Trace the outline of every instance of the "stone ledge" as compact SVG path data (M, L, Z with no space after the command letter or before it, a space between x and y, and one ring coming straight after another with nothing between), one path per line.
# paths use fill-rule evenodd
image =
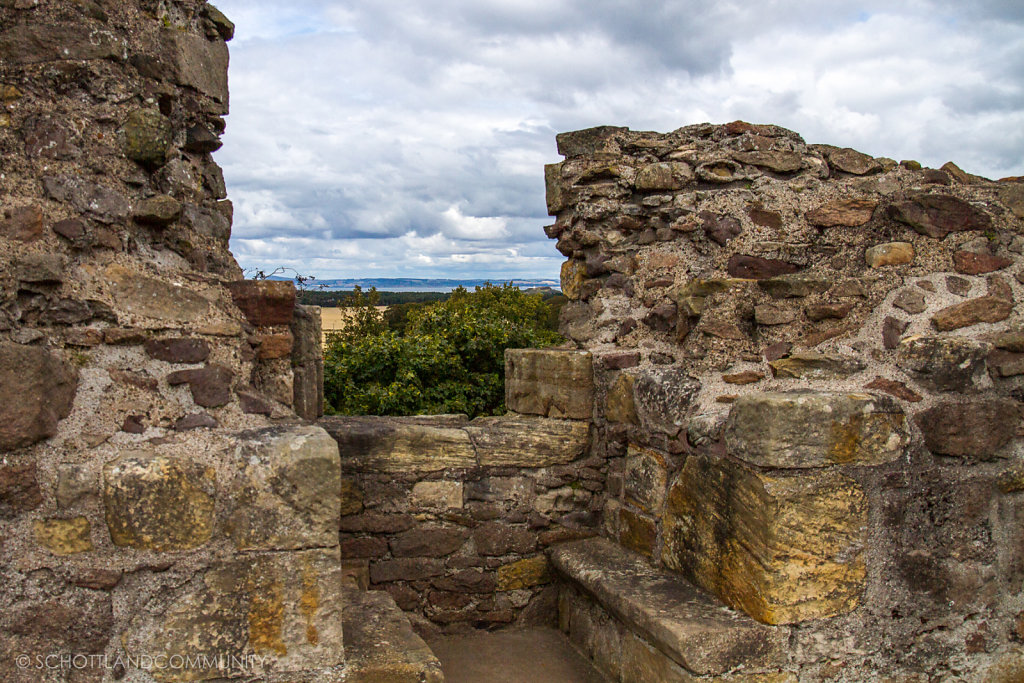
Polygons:
M444 677L440 663L423 640L414 633L407 618L388 594L382 591L364 591L344 589L343 629L345 636L346 670L345 683L443 683Z
M740 666L757 667L777 665L783 660L790 631L761 625L748 617L717 602L680 577L653 569L642 557L603 538L594 538L564 544L552 550L551 559L557 571L590 594L607 610L635 632L684 668L698 675L721 674Z

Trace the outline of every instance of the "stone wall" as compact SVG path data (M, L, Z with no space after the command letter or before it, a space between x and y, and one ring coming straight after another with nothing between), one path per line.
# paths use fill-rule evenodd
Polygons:
M1013 671L1024 631L1024 556L1020 401L1024 373L1020 299L1024 292L1024 185L1017 178L994 182L968 174L951 163L937 170L826 145L811 145L782 127L738 123L689 126L665 135L606 126L557 136L563 162L545 167L548 208L557 221L546 230L564 256L562 332L594 356L594 449L610 458L603 533L755 618L791 634L786 670L805 680L877 680L889 674L903 680L974 679L991 664Z
M350 581L361 587L388 591L423 633L555 623L557 595L545 550L556 543L597 535L605 499L606 459L592 448L589 417L593 404L589 354L572 351L537 352L520 350L508 351L510 375L523 372L537 356L545 358L546 379L535 379L530 395L547 397L531 406L511 396L509 403L524 413L469 421L465 416L383 417L326 417L319 423L338 441L342 466L341 550ZM571 388L564 382L569 376L577 380ZM509 388L519 384L510 378Z
M342 661L338 527L340 479L336 445L322 429L303 425L292 409L317 417L318 339L317 311L296 309L291 284L245 281L228 248L232 214L220 169L212 158L228 112L227 46L234 27L217 9L197 0L0 1L0 519L0 679L5 681L206 679L245 673L265 680L294 679L302 672L334 672ZM165 659L174 654L209 657L205 664ZM68 661L61 656L107 655L108 660Z

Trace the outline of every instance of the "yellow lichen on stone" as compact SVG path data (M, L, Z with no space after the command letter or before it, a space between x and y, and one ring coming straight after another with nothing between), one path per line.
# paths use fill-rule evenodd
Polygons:
M84 517L75 517L67 519L36 520L33 525L37 541L51 552L57 555L69 555L93 550L93 545L90 538L91 526L88 520Z
M281 636L284 613L284 609L281 585L276 580L267 585L254 585L248 612L249 641L256 652L274 652L280 656L287 655L287 648L282 640Z
M541 554L510 563L499 568L497 574L497 591L507 591L521 589L551 582L551 570L546 556Z

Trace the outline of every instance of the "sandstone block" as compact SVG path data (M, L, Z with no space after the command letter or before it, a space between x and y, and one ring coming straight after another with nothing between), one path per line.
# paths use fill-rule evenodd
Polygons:
M687 421L693 402L700 390L699 382L687 374L684 367L663 366L633 371L629 371L633 379L633 401L639 422L644 428L672 435L676 434Z
M463 429L414 424L398 418L376 417L331 417L322 419L319 423L337 441L344 466L355 470L406 473L437 471L448 468L468 468L476 465L476 454L468 433Z
M1015 216L1019 218L1024 218L1024 183L1017 182L1013 183L1002 183L999 192L999 200L1008 207Z
M172 130L170 120L158 111L151 109L137 109L130 114L123 128L124 144L124 152L127 157L147 167L157 167L164 164L171 144ZM161 215L167 211L168 206L161 206L160 211ZM148 205L142 206L148 213ZM157 209L157 205L153 203L152 208Z
M235 303L242 311L248 321L257 326L287 325L291 323L296 297L294 284L289 281L255 280L239 280L226 284Z
M971 457L986 460L990 459L1016 435L1020 417L1016 402L1008 399L991 398L961 402L945 401L916 415L916 421L923 435L926 447L934 453L943 455Z
M915 252L912 244L908 242L892 242L869 247L865 253L865 259L868 266L872 268L878 268L889 266L910 264L914 262Z
M865 175L882 171L882 165L872 157L851 148L835 148L828 151L827 155L830 165L841 171L855 175Z
M223 529L239 550L288 550L337 546L342 490L337 443L322 428L309 426L285 428L277 427L239 434L239 457L247 464L223 485L228 509Z
M10 518L22 512L33 510L42 504L43 500L38 483L35 463L8 464L4 463L0 465L0 518Z
M57 430L58 422L70 413L77 388L78 380L76 370L58 355L43 347L23 345L0 341L0 450L14 450L53 436Z
M548 214L553 216L568 206L568 190L565 186L562 177L562 172L563 162L553 164L545 164L544 171L546 195L546 201Z
M455 481L423 481L415 483L412 489L411 502L413 506L438 509L454 509L463 507L463 483Z
M637 415L634 399L634 378L628 374L622 373L615 381L606 394L605 419L611 422L639 424L639 419Z
M1012 302L992 296L983 296L944 308L936 313L931 320L932 325L938 332L949 331L982 323L993 323L1002 321L1009 317L1013 310Z
M209 345L205 340L193 337L180 337L176 338L154 339L146 341L144 347L148 355L152 358L172 363L199 363L205 361L208 357L210 352Z
M15 208L8 208L3 211L3 218L0 222L0 237L23 242L31 242L40 238L43 233L43 217L41 208L37 206L23 206Z
M260 344L257 350L257 357L261 360L270 360L289 357L292 353L294 343L294 339L291 332L268 334L259 335Z
M832 284L831 280L825 276L812 273L796 273L792 271L788 274L783 274L760 280L757 285L774 298L795 298L808 296L826 291Z
M432 558L399 558L400 559L370 562L370 581L376 584L397 581L415 581L443 575L445 571L443 560Z
M1014 262L1010 259L989 253L982 253L960 250L953 254L954 269L959 273L967 275L978 275L992 272L1005 268Z
M861 371L866 366L860 358L821 354L813 351L796 352L787 357L770 362L769 365L775 377L780 378L828 379L842 379Z
M536 543L535 534L524 528L497 521L493 521L483 524L473 531L472 537L476 546L477 552L485 556L500 556L512 553L523 554L531 552L535 549Z
M618 134L628 132L628 128L609 126L599 126L586 129L558 134L556 138L557 149L559 154L566 157L576 157L607 151L618 151L618 146L615 139Z
M12 26L0 34L0 59L8 64L31 64L63 60L84 60L115 59L123 57L125 46L112 32L84 26L77 22L46 25L42 23Z
M914 335L901 341L897 353L897 365L925 387L939 391L969 391L977 388L985 374L985 360L989 350L989 345L966 338L925 335Z
M91 539L91 525L86 517L75 517L67 519L57 519L35 520L33 526L36 539L38 543L54 554L64 556L90 551L94 548Z
M788 262L776 259L769 259L748 255L739 254L731 256L727 264L727 272L732 278L754 279L761 280L799 271L801 267Z
M576 259L569 259L562 264L560 272L560 280L563 294L571 300L579 300L581 295L583 284L586 278L586 267L583 261Z
M496 578L496 587L498 591L511 591L549 583L552 579L551 567L546 556L542 554L509 563L498 568Z
M762 304L755 306L754 312L755 322L760 325L778 325L787 324L794 321L797 316L797 311L769 304Z
M689 457L677 482L669 491L664 519L664 547L662 557L665 564L730 605L767 624L783 624L834 616L852 611L858 605L866 574L863 551L867 521L867 499L857 482L831 470L791 477L773 477L746 466L699 457Z
M649 515L639 513L627 508L621 508L619 512L619 541L624 547L650 557L654 553L657 537L657 526L654 518Z
M649 513L660 514L666 491L668 476L668 464L665 456L658 452L635 444L629 444L623 474L623 488L626 502L632 504Z
M870 221L877 205L876 201L864 199L851 199L847 200L839 200L827 203L807 213L805 218L813 225L824 227L858 227Z
M901 336L909 326L909 322L890 316L886 316L883 321L882 329L883 343L883 347L887 349L895 349L899 344Z
M902 408L888 396L800 391L796 392L767 392L739 397L733 406L725 429L725 439L728 453L758 466L795 468L820 467L836 464L876 465L899 459L910 440Z
M592 359L590 352L547 349L505 349L505 381L506 403L509 410L520 413L555 418L589 420L593 414L594 394Z
M541 418L483 417L474 420L467 425L465 430L472 442L480 466L548 467L553 465L569 463L582 455L588 447L590 426L588 422Z
M950 195L936 194L923 194L912 198L911 200L893 205L890 210L895 219L910 225L915 231L933 238L942 239L952 232L987 230L991 224L991 218L985 211L961 199Z
M463 543L467 535L465 531L459 528L451 528L432 525L422 525L396 535L389 543L393 557L442 557L450 554L458 549Z
M639 191L661 191L682 189L688 183L693 180L693 171L688 164L681 162L659 162L641 167L637 173L634 184Z
M172 77L177 84L190 87L224 105L217 113L226 113L229 99L228 90L228 64L229 58L227 46L222 40L207 40L205 37L172 29L164 30L163 36L172 58Z
M231 385L233 378L233 373L229 368L216 364L210 364L202 368L176 371L171 373L166 377L169 385L188 384L191 394L196 405L207 407L217 407L231 402Z
M994 378L1003 378L1024 375L1024 353L1016 353L1000 350L994 350L987 357L986 362L990 375Z
M65 261L59 254L28 254L18 260L15 275L19 281L31 283L52 285L61 283L64 279Z
M172 223L180 217L182 212L182 207L180 202L168 195L160 195L139 201L133 209L133 218L140 223L159 226L165 226Z
M176 675L162 680L209 680L274 674L293 681L301 671L304 678L319 670L329 670L343 663L341 564L337 549L287 553L259 553L220 563L168 595L169 608L159 616L139 615L139 627L126 632L123 645L130 656L187 657L198 665L184 671L172 671ZM241 669L240 662L252 663L252 668ZM131 678L140 675L129 669ZM213 668L198 668L211 663ZM254 654L260 657L244 659Z
M208 300L187 287L146 275L118 264L114 264L104 269L102 278L114 303L119 310L131 315L154 319L162 322L193 323L208 318L210 313L210 304Z
M214 528L214 498L212 474L184 459L139 452L126 454L105 466L103 470L103 498L106 522L113 543L118 546L163 552L192 549L203 545L211 538Z
M790 173L800 170L802 166L802 157L799 153L780 150L756 150L745 152L737 152L732 155L733 159L741 163L766 168L777 173Z

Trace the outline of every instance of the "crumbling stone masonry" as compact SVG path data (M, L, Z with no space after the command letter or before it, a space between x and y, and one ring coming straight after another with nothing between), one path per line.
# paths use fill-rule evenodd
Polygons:
M1013 178L995 182L967 174L951 163L937 170L826 145L808 145L796 134L777 126L738 123L689 126L665 135L606 126L557 136L563 162L545 168L548 208L557 221L546 229L564 255L562 332L593 357L594 451L608 458L603 538L571 541L550 553L562 583L560 625L617 681L845 681L1024 681L1024 554L1020 399L1024 380L1021 298L1024 293L1024 182Z
M339 543L340 469L336 443L323 429L302 423L322 413L319 310L297 307L290 283L245 281L228 248L232 214L220 169L212 159L228 111L227 48L234 27L217 9L198 0L0 1L0 585L0 681L207 680L327 681L340 678L344 661Z

